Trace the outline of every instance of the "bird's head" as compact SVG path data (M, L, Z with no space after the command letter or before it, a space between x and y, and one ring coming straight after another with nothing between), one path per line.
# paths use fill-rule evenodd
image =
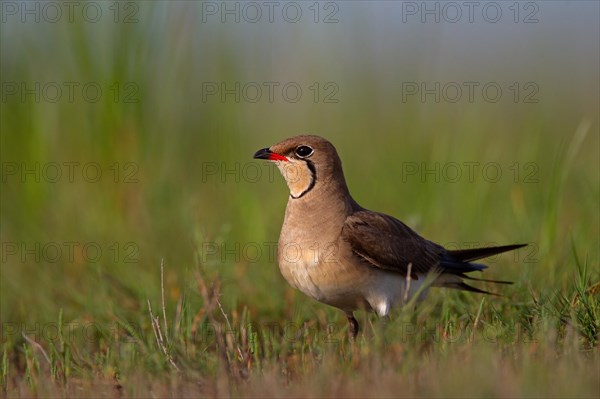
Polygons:
M275 162L282 174L290 190L291 197L295 199L301 198L316 189L319 190L323 187L328 187L330 182L337 183L332 186L338 186L341 182L345 189L345 183L342 170L341 161L334 146L327 140L321 137L312 135L299 135L284 140L268 148L261 149L254 154L254 159L265 159Z

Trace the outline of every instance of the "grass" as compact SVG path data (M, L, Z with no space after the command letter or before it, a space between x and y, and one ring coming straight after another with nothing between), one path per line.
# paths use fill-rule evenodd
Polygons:
M597 384L595 369L598 364L598 297L585 284L590 279L583 264L571 291L545 298L535 296L521 304L496 302L486 298L472 298L463 293L449 292L443 303L425 302L414 311L404 310L385 324L371 316L361 315L365 331L354 344L348 341L342 316L318 309L316 319L266 321L250 315L247 309L228 312L221 303L220 282L205 280L200 272L196 273L197 289L182 295L176 306L168 306L159 298L149 299L151 310L144 309L137 314L140 325L117 315L112 323L66 323L60 310L52 338L43 337L37 342L26 333L4 344L3 385L8 396L86 395L117 396L122 393L128 396L286 396L456 396L560 396L593 397ZM200 293L204 305L199 308L189 305L185 297Z
M403 80L422 79L430 64L426 55L375 62L356 56L371 48L359 39L351 53L335 38L347 25L334 25L326 55L354 62L322 65L323 41L295 27L277 26L282 45L271 52L258 43L270 42L272 34L259 24L236 26L198 23L192 3L173 5L141 2L138 24L97 23L31 24L2 23L2 83L97 82L106 93L98 102L33 100L10 97L1 103L0 136L2 161L0 323L2 327L0 377L3 397L195 397L199 396L382 397L598 397L600 372L599 171L597 72L590 60L590 74L555 80L565 70L549 61L540 66L552 80L540 79L540 104L399 102L391 65L402 65ZM399 217L427 238L448 246L465 247L477 244L529 242L530 247L489 260L485 277L514 281L498 299L449 290L432 290L425 302L400 309L387 321L362 312L356 313L363 331L355 343L348 341L345 315L290 289L280 275L272 252L282 223L287 191L277 171L250 158L256 150L303 131L330 137L339 150L351 192L361 205ZM340 88L339 103L202 101L202 81L268 81L299 81L308 93L310 83L334 80ZM465 169L456 183L443 174L420 174L422 170L473 162L480 166L470 182ZM502 82L525 79L500 62L485 76ZM115 101L114 84L135 83L137 102ZM484 164L501 166L502 177L494 183L481 173ZM303 68L299 71L293 55L279 56L292 47L304 51ZM64 173L56 182L41 170L54 162ZM83 166L100 167L102 178L88 181ZM71 182L65 163L78 162ZM38 163L40 172L21 174ZM419 173L406 174L416 164Z

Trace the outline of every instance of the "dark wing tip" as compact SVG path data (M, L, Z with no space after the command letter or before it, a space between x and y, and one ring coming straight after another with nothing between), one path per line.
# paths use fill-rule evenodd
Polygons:
M447 252L454 260L458 260L464 262L469 262L513 250L521 248L526 246L529 244L513 244L501 246L487 247L465 249L451 250L447 250Z

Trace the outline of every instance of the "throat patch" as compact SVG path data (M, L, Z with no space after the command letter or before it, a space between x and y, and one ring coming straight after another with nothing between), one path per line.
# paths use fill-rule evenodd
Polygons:
M303 160L306 164L311 174L311 179L309 184L307 188L298 195L296 196L290 193L290 197L293 199L298 199L302 197L307 193L313 189L316 183L317 177L316 169L314 165L314 163L309 160Z

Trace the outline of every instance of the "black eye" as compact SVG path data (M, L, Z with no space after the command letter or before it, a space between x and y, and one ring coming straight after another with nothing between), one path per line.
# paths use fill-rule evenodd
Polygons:
M296 155L301 158L305 158L310 156L312 155L314 151L313 148L310 147L305 145L301 145L297 147L295 151Z

